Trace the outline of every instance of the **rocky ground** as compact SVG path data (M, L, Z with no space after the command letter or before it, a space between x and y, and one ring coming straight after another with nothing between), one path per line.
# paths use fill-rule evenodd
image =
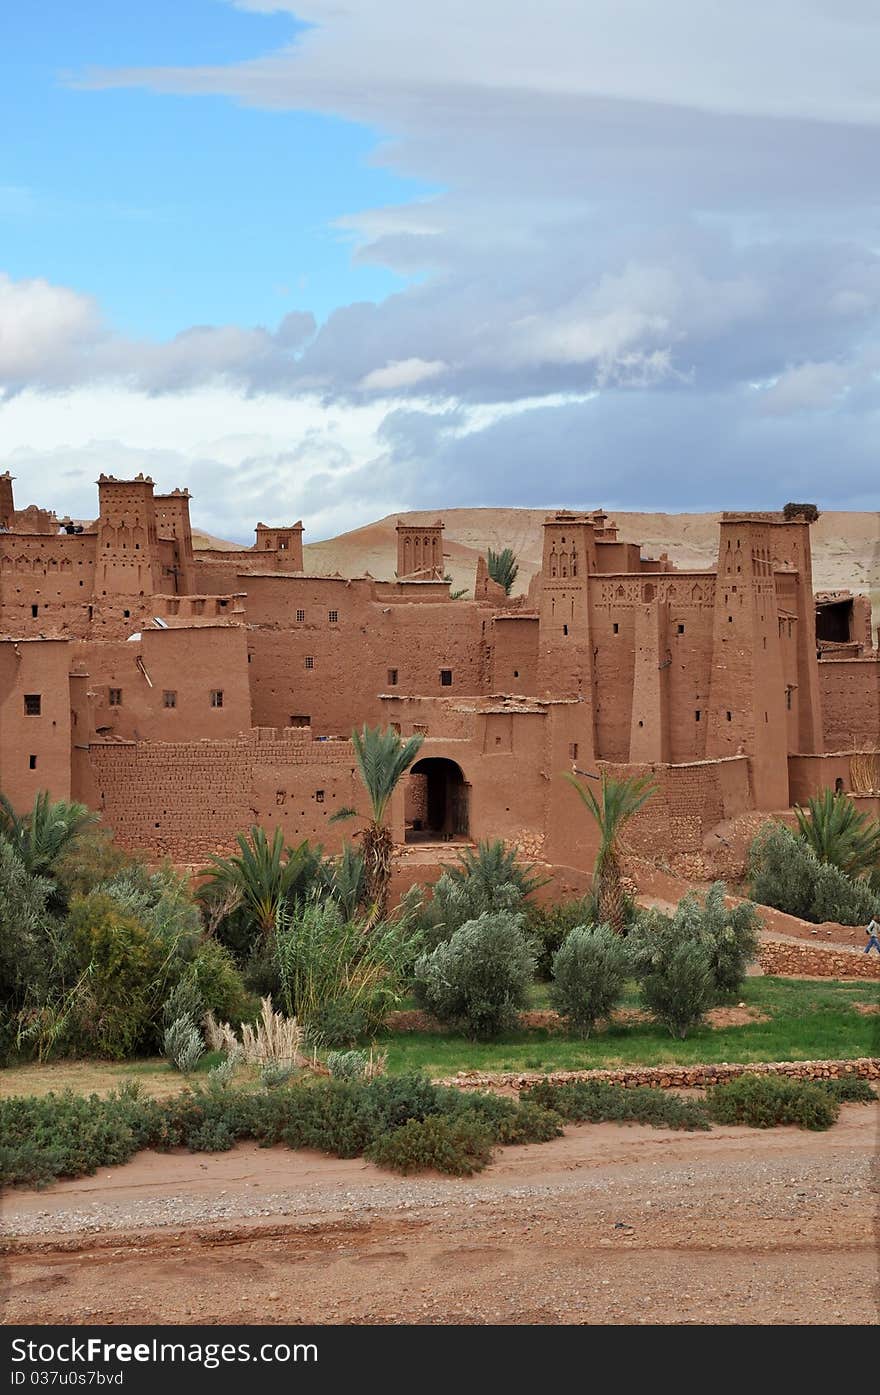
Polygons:
M128 1165L38 1192L11 1193L4 1200L5 1252L0 1260L0 1311L5 1322L43 1323L621 1323L878 1324L876 1169L879 1107L847 1105L831 1131L717 1129L696 1136L637 1126L578 1126L554 1143L502 1150L492 1167L474 1179L398 1178L365 1163L245 1146L223 1155L141 1155Z

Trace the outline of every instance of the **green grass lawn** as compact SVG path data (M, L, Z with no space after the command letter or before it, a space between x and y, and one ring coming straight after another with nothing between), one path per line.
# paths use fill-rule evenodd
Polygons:
M674 1041L664 1029L645 1022L614 1026L583 1042L545 1029L522 1030L488 1044L470 1042L459 1035L383 1032L375 1044L388 1053L388 1071L422 1070L437 1078L468 1069L500 1071L576 1069L647 1065L847 1058L880 1055L880 1015L861 1014L854 1006L880 1003L880 985L869 981L798 980L758 976L747 980L740 1001L768 1016L768 1021L718 1029L700 1028L683 1041ZM28 1063L0 1069L0 1096L36 1094L72 1089L76 1094L105 1093L127 1081L137 1080L147 1095L164 1096L205 1081L209 1069L221 1058L214 1052L203 1057L194 1075L186 1079L159 1057L118 1062L67 1059L45 1064ZM538 984L533 995L534 1008L548 1007L547 986ZM622 1007L639 1006L638 993L633 983L623 998ZM258 1082L257 1071L243 1069L236 1083Z
M511 1033L492 1043L473 1043L459 1036L418 1033L384 1033L376 1044L388 1053L388 1070L395 1073L419 1068L435 1076L451 1075L460 1070L555 1070L647 1065L847 1058L876 1055L880 1049L880 1016L856 1012L854 1005L880 1002L878 986L869 982L798 980L757 976L747 981L739 1000L767 1015L769 1020L736 1027L697 1029L683 1041L674 1040L665 1029L646 1022L613 1026L584 1042L541 1028ZM634 990L625 997L624 1006L636 1006L639 998ZM546 1006L546 994L537 989L535 1006Z

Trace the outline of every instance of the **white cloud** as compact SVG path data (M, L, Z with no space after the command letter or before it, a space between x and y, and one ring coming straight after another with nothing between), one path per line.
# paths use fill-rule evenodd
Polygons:
M442 360L429 361L416 357L403 360L389 361L384 367L370 371L361 379L358 385L367 391L392 392L401 388L413 387L428 380L436 377L447 369L448 365Z
M0 381L16 385L34 378L40 381L64 380L69 372L71 363L78 355L89 352L104 332L98 307L92 299L62 286L55 286L42 279L14 281L0 271Z

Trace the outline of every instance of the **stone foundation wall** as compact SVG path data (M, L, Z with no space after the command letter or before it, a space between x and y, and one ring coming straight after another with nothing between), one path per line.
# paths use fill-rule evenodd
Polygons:
M766 941L760 945L758 957L762 970L767 974L842 979L880 979L880 954L854 954L836 951L807 943L801 944Z
M461 1072L438 1083L463 1089L510 1088L524 1088L538 1083L563 1084L581 1081L595 1081L631 1087L648 1086L663 1088L705 1088L745 1074L780 1075L803 1080L835 1079L853 1076L871 1080L880 1080L880 1058L858 1058L850 1061L836 1060L739 1064L724 1063L711 1065L672 1066L644 1066L613 1070L599 1070L508 1073Z

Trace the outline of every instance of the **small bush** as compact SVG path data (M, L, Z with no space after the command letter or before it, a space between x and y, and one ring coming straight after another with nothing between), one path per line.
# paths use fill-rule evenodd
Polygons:
M673 1036L683 1040L692 1028L700 1023L715 999L715 987L710 958L705 948L695 940L683 939L658 958L651 972L644 977L641 987L645 1005Z
M309 1021L306 1030L308 1041L318 1047L351 1047L370 1032L370 1019L363 1008L348 1000L343 999L327 1003L316 1011Z
M420 1005L443 1022L455 1025L473 1039L492 1039L516 1024L519 1011L527 1005L534 969L534 953L522 929L522 917L504 912L484 914L458 929L451 939L417 961L415 971L415 990Z
M432 1169L455 1176L470 1175L482 1169L492 1158L492 1138L485 1126L475 1117L462 1114L457 1117L431 1115L422 1120L412 1119L401 1127L379 1138L366 1151L365 1155L380 1166L405 1174Z
M817 1083L838 1102L876 1103L878 1097L867 1079L854 1076L844 1076L839 1078L823 1080Z
M164 1052L170 1064L183 1074L189 1074L194 1070L205 1051L204 1043L198 1028L191 1016L185 1014L174 1019L164 1032Z
M601 1081L577 1081L559 1085L541 1082L521 1092L520 1099L525 1104L534 1104L570 1122L638 1122L653 1126L692 1131L709 1129L709 1122L703 1101L679 1096L657 1088L642 1086L630 1088Z
M608 1018L622 996L629 969L629 960L624 941L606 926L591 928L580 926L572 930L552 961L553 981L550 990L551 1003L573 1032L587 1039L599 1019Z
M71 938L86 972L85 987L78 1013L80 1040L90 1050L118 1060L132 1054L150 1040L153 1023L166 996L167 946L135 915L122 909L108 893L99 890L73 900L69 918Z
M260 1079L264 1087L271 1090L286 1086L295 1075L295 1068L291 1065L270 1063L263 1065L260 1069Z
M780 1125L793 1125L810 1130L825 1130L834 1123L839 1113L839 1104L830 1091L810 1082L772 1075L744 1074L707 1091L707 1107L713 1121L723 1124L741 1124L756 1128L768 1128Z
M367 1053L359 1050L351 1050L346 1052L331 1052L327 1054L326 1063L332 1078L337 1079L362 1079L366 1076L369 1063Z
M756 901L800 918L818 923L829 921L847 925L866 924L876 908L876 896L865 881L855 880L831 864L821 862L803 838L780 823L769 823L760 830L750 847L749 870L752 895Z

